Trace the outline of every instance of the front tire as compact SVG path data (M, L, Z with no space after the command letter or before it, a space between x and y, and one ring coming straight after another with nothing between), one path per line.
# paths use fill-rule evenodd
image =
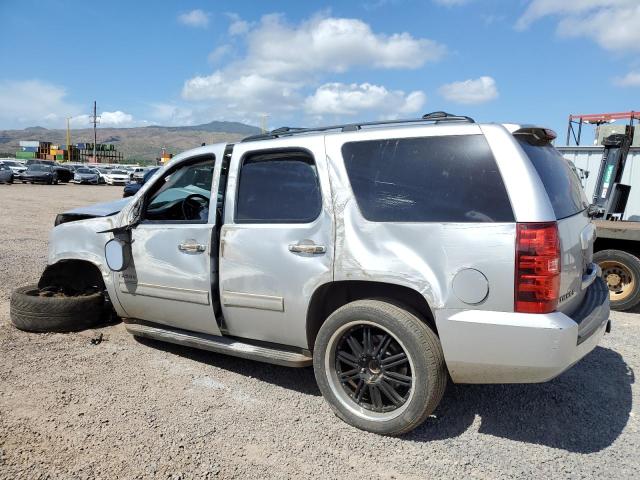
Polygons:
M603 274L602 276L608 286L610 295L610 305L613 310L618 310L622 311L631 309L640 303L640 260L636 256L621 250L609 249L599 251L594 254L593 259L601 267Z
M348 424L370 432L387 435L399 435L410 431L422 423L435 409L443 396L448 378L441 346L438 338L426 323L402 307L379 300L360 300L348 304L335 311L322 326L316 339L313 357L315 375L319 388L336 415Z

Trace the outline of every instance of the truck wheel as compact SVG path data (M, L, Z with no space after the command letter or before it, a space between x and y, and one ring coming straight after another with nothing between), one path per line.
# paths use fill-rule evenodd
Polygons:
M34 332L63 332L76 331L90 328L100 322L105 303L103 294L99 292L89 293L77 296L65 296L60 293L41 290L35 285L30 285L13 290L10 300L10 317L13 324L19 329Z
M360 300L348 304L335 311L321 327L315 342L313 357L314 371L319 388L336 415L349 424L363 430L384 435L399 435L410 431L422 423L435 409L443 396L447 381L447 374L440 342L434 332L420 319L401 307L379 300Z
M609 291L611 308L615 310L628 310L637 305L640 301L640 259L633 255L621 250L610 249L596 252L594 255L594 260L601 268L603 273L603 277L607 284Z

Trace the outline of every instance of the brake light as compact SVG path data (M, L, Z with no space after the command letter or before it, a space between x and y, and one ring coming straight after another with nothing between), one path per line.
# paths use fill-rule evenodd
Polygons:
M515 282L515 311L523 313L547 313L555 311L558 304L560 284L560 245L557 225L554 221L547 223L517 223Z

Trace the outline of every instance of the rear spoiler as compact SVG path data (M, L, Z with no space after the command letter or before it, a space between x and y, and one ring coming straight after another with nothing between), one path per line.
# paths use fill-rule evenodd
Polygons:
M543 144L551 142L557 138L556 132L551 129L538 127L525 127L517 130L513 132L513 135L526 136L530 138L532 137L536 144Z

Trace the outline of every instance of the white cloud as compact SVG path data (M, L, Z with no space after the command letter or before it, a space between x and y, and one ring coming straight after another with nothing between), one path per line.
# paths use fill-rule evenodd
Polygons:
M552 16L560 18L556 31L560 36L569 37L584 37L591 38L603 48L614 51L640 51L640 2L636 0L532 0L523 14L516 23L516 29L523 30L541 18Z
M281 15L265 15L259 24L247 34L248 53L244 64L265 75L285 75L296 73L321 71L342 72L354 67L393 68L416 69L422 67L425 63L439 60L446 53L446 48L437 42L427 39L414 37L406 32L389 35L374 33L368 24L358 19L340 18L317 16L296 26L287 25Z
M640 71L631 71L622 77L618 77L614 79L614 84L618 86L625 87L640 87Z
M477 79L472 79L445 84L439 88L439 92L445 99L462 104L475 104L484 103L496 99L499 95L495 80L491 77L487 76L483 76Z
M305 110L312 115L323 115L327 114L342 115L356 115L366 112L375 112L389 117L399 114L414 113L421 110L426 100L426 95L421 91L416 91L406 94L400 90L391 91L382 86L367 83L359 84L328 83L318 87L314 94L305 98Z
M218 71L208 76L198 76L188 80L185 84L183 90L183 98L190 100L220 100L224 102L226 108L235 109L241 115L252 111L262 113L291 110L300 103L300 96L298 90L302 87L301 83L251 73L234 75L232 71Z
M65 88L46 82L38 80L26 80L22 81L0 81L0 128L21 128L33 126L40 126L57 129L66 128L66 118L71 117L70 124L75 128L90 128L89 114L83 113L90 109L90 105L82 106L68 101ZM146 122L137 120L130 114L119 110L110 112L99 112L102 127L126 127L144 124Z
M246 53L244 57L209 75L200 75L185 81L181 96L188 101L209 101L223 109L233 109L240 115L257 115L261 113L292 112L304 105L306 96L310 95L309 88L319 84L332 74L343 73L355 68L382 69L416 69L441 58L446 52L446 48L437 42L424 38L418 38L404 32L387 35L374 32L368 24L358 19L338 18L319 15L295 25L288 24L282 15L264 15L258 23L249 25L242 38L246 45ZM233 22L242 21L239 17L229 14Z
M246 34L249 30L251 26L250 23L244 20L238 15L234 13L229 13L226 15L230 18L231 22L228 29L228 33L232 36L237 36Z
M208 55L208 59L210 63L216 63L223 59L223 58L231 53L232 49L231 45L227 44L224 44L217 47Z
M206 28L209 23L209 14L200 9L194 9L194 10L187 12L178 15L178 21L184 25L191 27L202 28Z
M31 126L39 126L59 128L64 128L66 117L79 114L81 110L80 106L66 101L66 90L62 87L38 80L27 80L25 81L0 81L0 125L14 128L19 128Z

